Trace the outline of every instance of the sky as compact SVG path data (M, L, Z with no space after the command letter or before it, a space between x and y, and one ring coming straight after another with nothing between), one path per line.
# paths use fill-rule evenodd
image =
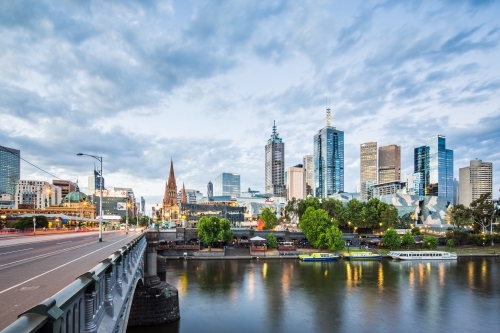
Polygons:
M223 172L240 173L241 189L264 190L264 150L275 120L278 133L285 143L285 168L301 163L303 156L313 152L313 137L326 123L326 105L331 106L332 126L345 132L345 192L354 192L359 182L359 145L374 140L380 145L401 145L402 174L413 172L413 150L434 135L446 135L446 147L454 151L454 177L458 179L458 170L475 158L494 163L494 196L499 197L500 147L500 1L445 0L439 1L186 1L146 1L22 0L0 2L0 145L21 150L21 157L58 178L78 181L84 192L96 159L75 156L80 152L102 157L106 187L131 187L137 197L144 196L147 208L161 202L172 159L178 188L197 189L206 195L206 184ZM21 161L21 179L52 181L53 177Z

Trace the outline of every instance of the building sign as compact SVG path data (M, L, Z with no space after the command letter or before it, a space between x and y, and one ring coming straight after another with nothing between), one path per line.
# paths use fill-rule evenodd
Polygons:
M125 198L127 195L127 191L123 190L118 191L114 190L103 190L102 192L102 196L105 197L121 197ZM96 190L95 193L96 196L100 196L100 190Z
M117 202L117 210L126 210L126 203L124 202Z

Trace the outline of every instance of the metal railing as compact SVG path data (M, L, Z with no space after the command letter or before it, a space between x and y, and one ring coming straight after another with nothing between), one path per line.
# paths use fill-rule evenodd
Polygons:
M142 235L126 245L101 262L90 271L80 276L72 283L48 299L21 314L16 321L4 329L1 333L37 332L68 333L84 332L89 333L96 332L101 323L107 327L107 332L125 332L132 297L138 280L144 277L144 256L146 245L146 240L143 233Z

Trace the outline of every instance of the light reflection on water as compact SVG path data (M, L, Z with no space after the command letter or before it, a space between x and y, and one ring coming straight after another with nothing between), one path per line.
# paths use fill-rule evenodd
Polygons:
M248 261L239 260L229 261L199 261L193 260L167 261L167 281L179 289L181 320L177 323L156 327L147 328L148 332L280 332L408 332L479 331L497 331L500 320L500 297L499 258L461 258L457 261L433 261L429 262L384 260L374 261L300 262L293 259ZM127 332L141 332L145 328L132 328Z

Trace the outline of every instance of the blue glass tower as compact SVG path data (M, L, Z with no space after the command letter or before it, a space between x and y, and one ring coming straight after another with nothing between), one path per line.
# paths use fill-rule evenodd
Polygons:
M20 151L15 149L0 146L0 193L5 193L15 195L15 190L18 183L20 179Z
M449 198L451 203L453 200L454 187L453 172L453 150L446 149L446 141L445 136L438 135L427 139L427 146L418 147L414 149L414 172L420 175L419 179L416 183L415 191L420 196L429 195Z
M314 137L314 160L315 196L321 198L325 198L336 193L344 192L344 132L336 129L330 125L330 109L327 109L327 125L318 132Z

